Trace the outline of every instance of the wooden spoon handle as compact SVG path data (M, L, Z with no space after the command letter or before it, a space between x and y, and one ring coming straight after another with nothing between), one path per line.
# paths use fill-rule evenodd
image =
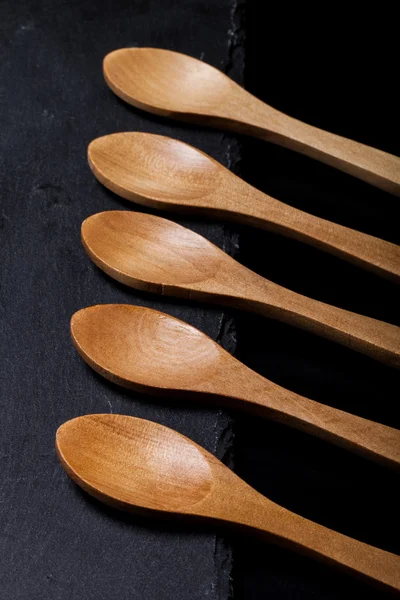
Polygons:
M250 411L311 434L389 467L399 469L400 465L400 431L395 429L314 401L294 393L262 378L262 383L257 379L257 384L252 387L254 373L244 380L245 388L242 392L236 388L236 395L245 400L244 407Z
M232 217L257 227L276 232L298 240L328 252L393 281L400 282L400 246L306 213L268 196L251 187L249 193L244 190L245 198L241 198L241 203L227 197L226 202L234 204L230 209Z
M249 286L249 280L239 281L235 283L236 290L244 285L244 295L236 294L233 304L298 327L339 343L394 367L400 368L400 328L394 325L361 315L309 298L268 281L259 276L254 280L255 273L247 271L249 279L253 280L253 285Z
M354 539L310 521L275 504L263 497L259 497L259 510L248 511L247 524L263 532L274 541L280 545L290 548L298 552L312 557L326 563L335 565L389 590L400 590L400 557Z
M248 102L242 111L243 112L241 129L253 135L304 154L341 170L395 195L400 196L400 158L382 151L312 126L290 117L276 110L253 97L252 102Z

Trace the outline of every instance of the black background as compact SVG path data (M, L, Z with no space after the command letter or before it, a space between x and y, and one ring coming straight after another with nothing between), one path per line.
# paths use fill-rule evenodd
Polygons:
M283 149L258 141L175 123L134 110L116 98L103 83L100 61L107 52L122 46L157 46L183 51L219 67L271 105L302 120L400 155L396 102L396 78L392 56L395 51L390 16L338 14L326 5L323 13L308 15L262 2L212 1L57 2L20 0L0 4L0 167L1 189L0 228L0 600L85 599L191 600L204 599L311 598L380 597L380 593L341 574L283 550L239 536L216 537L213 531L144 521L111 511L86 496L69 481L59 465L53 449L55 429L68 418L91 412L118 412L152 419L177 429L221 457L258 490L300 514L369 543L398 553L397 511L399 500L393 473L301 433L249 417L158 402L122 391L96 376L76 355L69 340L68 323L73 311L93 303L124 302L152 306L186 320L208 333L250 366L281 385L320 401L397 427L398 373L354 352L286 326L257 317L165 300L128 290L106 277L91 264L80 245L79 228L83 219L94 212L116 208L136 209L98 185L86 164L86 146L94 137L115 131L136 130L164 133L199 147L267 193L296 207L398 243L398 200L348 176ZM196 230L266 277L304 294L390 322L398 323L399 294L395 286L330 256L286 239L246 228L178 218L180 222Z
M248 2L246 6L245 83L247 89L280 110L311 124L400 155L397 81L394 56L398 53L392 15L381 5L372 12L353 13L337 4L325 4L322 12L285 6L280 10L270 3ZM398 505L398 477L355 456L308 436L277 425L240 417L235 424L235 470L261 492L290 509L318 522L368 543L399 553ZM399 377L397 372L344 348L281 324L241 315L237 320L237 356L256 370L284 386L313 399L398 428ZM255 186L287 203L317 215L400 244L398 199L340 172L284 149L255 140L245 140L242 150L241 175ZM294 290L353 311L398 324L400 300L397 287L329 255L277 236L248 229L240 231L240 260L263 275ZM244 540L234 544L234 567L235 599L262 598L379 598L381 594L347 577L283 550Z

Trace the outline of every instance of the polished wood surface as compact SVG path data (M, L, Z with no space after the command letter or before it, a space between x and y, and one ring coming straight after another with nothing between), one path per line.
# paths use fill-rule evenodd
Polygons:
M98 180L111 190L124 198L143 205L163 210L187 212L237 221L291 237L331 253L384 277L400 282L400 247L394 244L309 214L292 207L261 192L248 184L204 153L180 141L163 136L139 132L123 132L104 136L91 142L88 149L89 164Z
M156 114L215 126L256 136L299 152L344 171L393 194L400 195L400 159L382 151L322 130L290 117L257 99L216 68L190 56L167 50L152 48L123 48L112 52L105 57L103 67L105 79L110 88L121 98L136 107Z
M302 430L371 459L396 469L400 467L400 431L313 401L288 390L264 378L241 363L210 338L194 327L169 315L144 307L124 305L99 305L80 310L71 319L71 332L74 343L80 355L94 370L113 382L128 388L144 392L183 397L187 400L204 401L228 407L239 408Z
M301 328L349 347L395 367L400 367L400 328L390 324L329 305L294 292L267 280L246 268L200 235L171 221L153 215L123 211L108 211L94 215L84 221L82 228L82 241L89 256L103 271L124 284L138 289L169 295L223 304L256 312Z
M59 458L68 475L87 492L98 499L117 508L129 511L152 512L190 516L238 526L265 536L268 541L288 547L298 552L339 567L372 583L393 590L400 590L400 557L351 538L308 520L274 503L249 486L206 450L175 431L157 423L129 416L113 414L96 414L76 418L66 422L57 430L56 445Z

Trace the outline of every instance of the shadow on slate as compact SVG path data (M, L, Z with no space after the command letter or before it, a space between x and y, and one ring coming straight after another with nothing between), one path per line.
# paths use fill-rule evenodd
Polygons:
M69 333L69 319L76 310L95 303L136 303L163 310L196 326L228 347L234 348L234 325L220 309L192 305L139 294L108 279L89 261L80 243L80 225L86 217L98 211L136 207L124 205L95 180L86 162L87 145L93 138L117 131L136 130L172 136L201 149L229 167L240 157L235 137L150 116L123 104L105 85L101 68L103 56L116 48L126 46L153 46L173 49L201 58L241 80L243 62L236 33L235 0L220 0L216 2L141 0L63 2L59 0L6 0L0 3L0 178L2 185L0 216L0 591L0 600L172 600L225 600L228 596L231 553L214 531L188 527L177 529L130 521L81 495L60 467L53 447L56 428L67 419L94 412L116 412L152 419L178 430L228 461L231 438L230 418L222 411L148 402L142 397L108 385L89 370L73 349ZM220 224L175 218L222 247L233 248L233 231Z
M375 35L382 25L374 12L373 18L364 13L355 24L346 13L327 7L324 15L308 14L302 7L279 10L269 3L267 16L262 17L264 2L248 0L247 5L245 83L247 89L273 106L306 122L399 155L400 151L398 136L393 127L397 112L390 59L391 49L390 15L385 15L385 41L375 45ZM252 417L241 417L235 420L235 470L258 490L285 507L310 519L366 542L396 553L400 551L397 525L399 498L396 474L310 436L270 422L263 422ZM350 350L288 326L254 316L237 314L237 357L257 371L288 389L344 410L400 428L397 406L399 373ZM315 161L265 142L246 138L242 153L242 176L268 194L306 211L399 244L399 199ZM243 228L240 233L240 260L255 271L291 289L329 303L399 325L400 296L396 286L333 257L296 242L274 235ZM237 538L233 540L235 600L284 599L382 599L382 593L335 570L276 547Z

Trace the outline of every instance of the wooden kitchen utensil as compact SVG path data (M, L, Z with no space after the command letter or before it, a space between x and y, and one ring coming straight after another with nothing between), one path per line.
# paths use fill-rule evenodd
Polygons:
M114 383L142 392L153 393L199 401L209 401L229 407L240 408L302 430L393 468L400 468L400 431L307 399L269 381L247 367L232 356L202 332L188 324L168 315L148 308L125 305L98 305L81 310L74 314L71 321L71 333L74 344L80 355L94 370Z
M105 57L103 67L105 79L110 88L121 98L136 107L156 114L232 130L255 136L294 150L335 167L395 195L400 195L400 159L382 151L322 130L292 118L264 103L245 90L216 68L190 56L167 50L152 48L124 48L112 52Z
M234 220L285 235L299 240L331 253L392 280L400 282L400 247L396 245L303 212L262 193L242 180L209 156L182 142L163 136L139 132L126 132L108 135L92 141L88 149L89 163L97 179L107 187L124 198L143 205L165 210L173 210Z
M171 221L153 215L123 211L109 211L90 216L82 225L82 241L87 252L96 265L118 281L137 289L175 296L218 303L248 310L294 325L340 343L390 365L400 367L400 328L390 324L335 307L301 295L265 279L242 265L200 235Z
M258 493L202 447L175 431L152 421L116 414L96 414L75 418L61 425L56 434L56 447L59 458L68 475L88 493L103 502L122 510L182 516L229 524L263 535L267 540L329 564L337 566L374 584L393 590L400 590L400 557L348 537L302 517L280 506Z

